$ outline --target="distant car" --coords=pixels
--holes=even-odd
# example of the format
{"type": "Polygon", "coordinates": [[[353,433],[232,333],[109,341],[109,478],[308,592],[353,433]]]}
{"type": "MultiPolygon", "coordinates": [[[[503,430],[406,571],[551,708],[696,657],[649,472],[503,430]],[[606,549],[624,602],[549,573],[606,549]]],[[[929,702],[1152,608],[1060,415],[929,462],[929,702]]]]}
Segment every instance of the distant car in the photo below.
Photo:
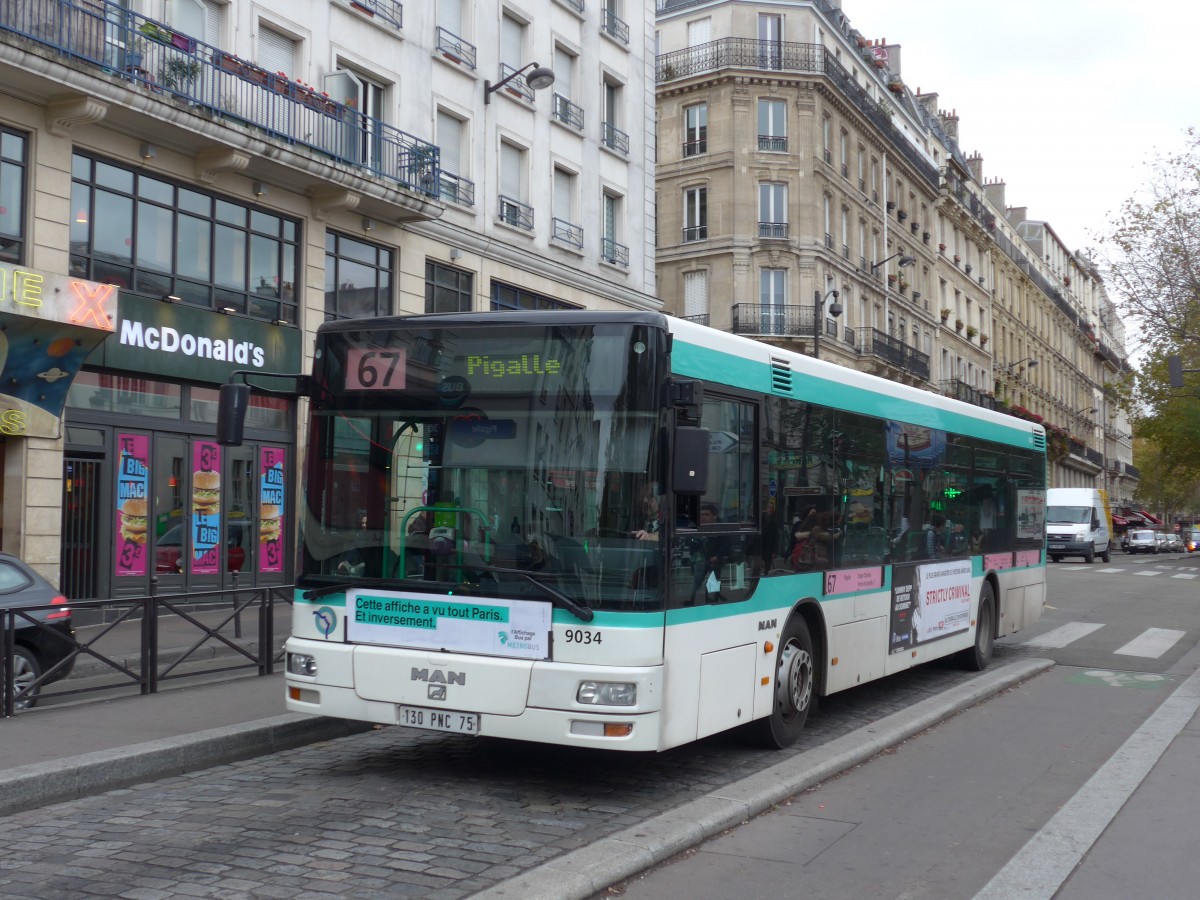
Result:
{"type": "Polygon", "coordinates": [[[1156,553],[1160,552],[1159,532],[1151,529],[1137,529],[1128,531],[1127,552],[1132,553],[1156,553]]]}
{"type": "Polygon", "coordinates": [[[1183,552],[1183,544],[1181,539],[1176,533],[1159,533],[1160,552],[1183,552]]]}
{"type": "Polygon", "coordinates": [[[1189,552],[1200,550],[1200,528],[1194,527],[1185,527],[1182,532],[1182,537],[1185,550],[1189,552]]]}
{"type": "Polygon", "coordinates": [[[36,704],[41,685],[32,687],[39,677],[62,663],[43,683],[48,684],[66,677],[74,665],[74,633],[67,598],[59,592],[44,578],[17,557],[0,553],[0,610],[18,610],[31,607],[52,607],[15,616],[13,621],[15,643],[13,665],[15,690],[25,694],[16,700],[16,709],[28,709],[36,704]]]}

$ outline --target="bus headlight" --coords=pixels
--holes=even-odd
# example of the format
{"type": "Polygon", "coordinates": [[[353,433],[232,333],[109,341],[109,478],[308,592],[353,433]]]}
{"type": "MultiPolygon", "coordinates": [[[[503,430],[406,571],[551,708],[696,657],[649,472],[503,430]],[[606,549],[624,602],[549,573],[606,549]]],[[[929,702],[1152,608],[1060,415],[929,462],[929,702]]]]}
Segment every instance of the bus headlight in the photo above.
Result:
{"type": "Polygon", "coordinates": [[[631,706],[636,705],[637,699],[637,687],[636,683],[620,682],[610,682],[584,681],[579,683],[577,694],[577,702],[590,705],[631,706]]]}
{"type": "Polygon", "coordinates": [[[289,674],[300,675],[310,677],[316,677],[318,670],[317,662],[315,656],[307,654],[295,653],[287,653],[287,671],[289,674]]]}

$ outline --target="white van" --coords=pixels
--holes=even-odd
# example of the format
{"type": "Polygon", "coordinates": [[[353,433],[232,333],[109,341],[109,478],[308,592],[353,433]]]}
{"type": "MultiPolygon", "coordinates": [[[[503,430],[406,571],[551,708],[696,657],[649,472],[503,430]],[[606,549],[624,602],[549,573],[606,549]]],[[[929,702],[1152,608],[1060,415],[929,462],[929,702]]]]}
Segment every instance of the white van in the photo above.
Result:
{"type": "Polygon", "coordinates": [[[1056,563],[1066,556],[1082,556],[1087,563],[1092,563],[1097,555],[1107,564],[1111,558],[1111,515],[1106,492],[1092,488],[1052,488],[1047,490],[1046,532],[1047,540],[1047,555],[1056,563]]]}

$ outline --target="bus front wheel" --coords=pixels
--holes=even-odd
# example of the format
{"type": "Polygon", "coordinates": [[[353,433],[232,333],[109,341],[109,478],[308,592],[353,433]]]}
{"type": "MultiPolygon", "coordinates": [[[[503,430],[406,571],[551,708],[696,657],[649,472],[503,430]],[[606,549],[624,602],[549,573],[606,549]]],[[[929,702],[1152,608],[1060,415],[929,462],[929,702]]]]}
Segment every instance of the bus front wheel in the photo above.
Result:
{"type": "Polygon", "coordinates": [[[777,656],[772,712],[768,716],[753,723],[753,736],[757,744],[770,748],[782,749],[793,745],[800,737],[808,716],[816,704],[815,679],[815,661],[812,638],[806,621],[799,615],[794,615],[789,620],[782,634],[777,656]]]}
{"type": "Polygon", "coordinates": [[[974,645],[958,654],[958,662],[965,668],[971,671],[983,671],[988,665],[993,655],[996,608],[995,595],[991,582],[985,580],[981,590],[976,621],[976,631],[974,645]]]}

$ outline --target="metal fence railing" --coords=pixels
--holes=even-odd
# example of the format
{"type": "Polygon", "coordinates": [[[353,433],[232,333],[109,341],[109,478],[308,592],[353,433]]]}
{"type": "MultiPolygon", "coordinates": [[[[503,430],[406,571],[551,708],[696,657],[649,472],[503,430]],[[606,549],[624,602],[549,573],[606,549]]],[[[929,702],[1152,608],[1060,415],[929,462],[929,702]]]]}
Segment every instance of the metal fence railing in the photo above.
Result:
{"type": "Polygon", "coordinates": [[[0,4],[0,31],[26,39],[70,58],[93,66],[96,74],[124,82],[151,95],[223,121],[255,128],[284,143],[304,147],[330,160],[361,169],[429,197],[440,196],[440,148],[358,110],[353,102],[344,102],[294,78],[292,73],[273,72],[108,0],[6,0],[0,4]]]}
{"type": "Polygon", "coordinates": [[[283,660],[283,647],[276,647],[276,617],[283,614],[289,626],[294,586],[283,585],[166,595],[70,601],[69,608],[77,631],[72,638],[59,621],[45,621],[42,613],[51,610],[61,614],[63,606],[25,607],[0,610],[0,717],[12,716],[32,700],[49,697],[46,689],[52,687],[54,699],[83,695],[100,700],[135,689],[142,695],[157,693],[165,683],[187,678],[237,674],[270,675],[283,660]],[[32,680],[14,678],[16,648],[36,647],[40,659],[51,659],[32,680]]]}

